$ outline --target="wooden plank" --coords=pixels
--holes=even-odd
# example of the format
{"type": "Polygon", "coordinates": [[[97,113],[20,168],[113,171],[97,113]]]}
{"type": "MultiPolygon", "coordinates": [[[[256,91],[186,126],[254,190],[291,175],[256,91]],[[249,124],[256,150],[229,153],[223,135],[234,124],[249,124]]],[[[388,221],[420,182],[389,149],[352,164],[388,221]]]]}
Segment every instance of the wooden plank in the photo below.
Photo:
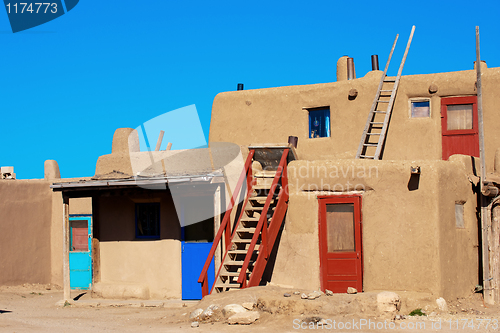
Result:
{"type": "Polygon", "coordinates": [[[93,271],[92,276],[93,284],[97,283],[101,281],[100,258],[100,243],[98,239],[96,238],[92,238],[92,257],[93,271]]]}
{"type": "MultiPolygon", "coordinates": [[[[220,227],[221,221],[221,186],[219,185],[215,191],[214,196],[214,235],[216,235],[220,227]]],[[[216,248],[215,255],[215,272],[217,272],[219,267],[221,266],[222,250],[224,248],[222,244],[222,238],[218,243],[216,248]]]]}
{"type": "Polygon", "coordinates": [[[156,146],[155,151],[159,151],[160,149],[163,138],[165,132],[162,130],[161,130],[158,138],[156,146]]]}
{"type": "Polygon", "coordinates": [[[69,254],[70,241],[69,222],[69,197],[63,195],[63,224],[62,222],[63,230],[63,291],[63,301],[70,301],[71,297],[70,288],[70,277],[69,254]]]}
{"type": "Polygon", "coordinates": [[[490,283],[490,287],[493,293],[493,300],[495,304],[500,304],[500,206],[496,205],[492,205],[491,233],[490,242],[490,275],[492,279],[490,283]]]}
{"type": "MultiPolygon", "coordinates": [[[[493,293],[491,289],[490,277],[489,256],[488,240],[490,231],[489,220],[488,215],[489,211],[487,203],[487,198],[481,194],[481,215],[482,239],[482,256],[483,278],[483,294],[484,302],[488,304],[494,304],[494,300],[493,293]]],[[[480,183],[481,189],[481,193],[485,178],[485,162],[483,124],[482,101],[481,72],[480,45],[479,36],[479,27],[476,25],[476,61],[477,83],[477,107],[478,111],[479,139],[479,147],[481,171],[481,178],[480,183]]]]}

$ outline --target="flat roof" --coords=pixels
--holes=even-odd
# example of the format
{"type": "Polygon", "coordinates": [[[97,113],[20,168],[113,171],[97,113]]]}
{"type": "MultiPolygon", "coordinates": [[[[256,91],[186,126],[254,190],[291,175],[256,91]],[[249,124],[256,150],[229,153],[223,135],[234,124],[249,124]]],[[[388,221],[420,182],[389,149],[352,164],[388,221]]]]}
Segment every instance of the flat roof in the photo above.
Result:
{"type": "Polygon", "coordinates": [[[139,176],[127,179],[91,180],[84,180],[76,182],[66,182],[54,183],[49,187],[56,191],[78,191],[120,188],[129,187],[134,187],[170,184],[191,183],[202,183],[204,184],[223,183],[224,181],[222,173],[207,173],[209,174],[197,175],[162,176],[160,177],[143,177],[139,176]]]}

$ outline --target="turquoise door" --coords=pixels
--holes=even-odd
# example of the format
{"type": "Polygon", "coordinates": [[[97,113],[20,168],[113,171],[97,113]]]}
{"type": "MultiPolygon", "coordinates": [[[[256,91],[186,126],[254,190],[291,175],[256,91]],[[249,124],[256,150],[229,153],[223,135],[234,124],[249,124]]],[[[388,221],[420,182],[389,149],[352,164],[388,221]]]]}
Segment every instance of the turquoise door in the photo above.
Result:
{"type": "Polygon", "coordinates": [[[70,268],[70,283],[71,289],[77,289],[88,290],[91,288],[92,280],[92,256],[91,252],[92,246],[92,220],[91,216],[70,216],[70,250],[69,254],[70,268]]]}

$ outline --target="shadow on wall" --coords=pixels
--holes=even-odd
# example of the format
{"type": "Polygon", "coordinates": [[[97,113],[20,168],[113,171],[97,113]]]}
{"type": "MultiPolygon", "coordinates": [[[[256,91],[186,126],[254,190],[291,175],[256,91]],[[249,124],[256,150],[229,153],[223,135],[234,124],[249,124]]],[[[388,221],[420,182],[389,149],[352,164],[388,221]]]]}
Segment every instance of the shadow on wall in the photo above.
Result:
{"type": "Polygon", "coordinates": [[[149,191],[143,194],[117,195],[102,196],[97,199],[98,204],[94,209],[95,214],[94,219],[94,227],[98,233],[94,232],[95,237],[101,242],[122,241],[147,242],[168,239],[177,240],[181,240],[181,228],[179,219],[170,192],[168,191],[149,191]]]}

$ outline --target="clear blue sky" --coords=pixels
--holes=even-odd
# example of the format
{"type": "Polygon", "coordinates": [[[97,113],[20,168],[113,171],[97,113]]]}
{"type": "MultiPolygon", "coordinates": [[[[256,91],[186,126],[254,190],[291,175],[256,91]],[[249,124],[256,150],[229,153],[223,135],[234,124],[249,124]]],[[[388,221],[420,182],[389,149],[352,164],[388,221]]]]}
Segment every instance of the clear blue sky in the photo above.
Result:
{"type": "Polygon", "coordinates": [[[481,1],[479,6],[475,1],[281,1],[122,1],[82,0],[74,9],[57,19],[24,32],[12,34],[5,9],[0,9],[0,45],[1,50],[0,111],[0,166],[15,166],[18,178],[43,178],[43,164],[46,159],[57,159],[63,177],[93,176],[98,156],[110,153],[114,129],[121,127],[135,127],[168,111],[195,104],[199,114],[204,134],[208,138],[212,100],[218,92],[236,89],[237,83],[244,83],[246,89],[331,82],[336,80],[336,60],[343,55],[353,56],[358,77],[370,70],[370,54],[379,54],[381,68],[385,63],[395,35],[400,33],[400,39],[391,69],[395,73],[412,25],[416,25],[416,31],[404,71],[406,75],[471,69],[475,56],[475,26],[480,25],[482,58],[491,67],[500,67],[500,0],[481,1]]]}

